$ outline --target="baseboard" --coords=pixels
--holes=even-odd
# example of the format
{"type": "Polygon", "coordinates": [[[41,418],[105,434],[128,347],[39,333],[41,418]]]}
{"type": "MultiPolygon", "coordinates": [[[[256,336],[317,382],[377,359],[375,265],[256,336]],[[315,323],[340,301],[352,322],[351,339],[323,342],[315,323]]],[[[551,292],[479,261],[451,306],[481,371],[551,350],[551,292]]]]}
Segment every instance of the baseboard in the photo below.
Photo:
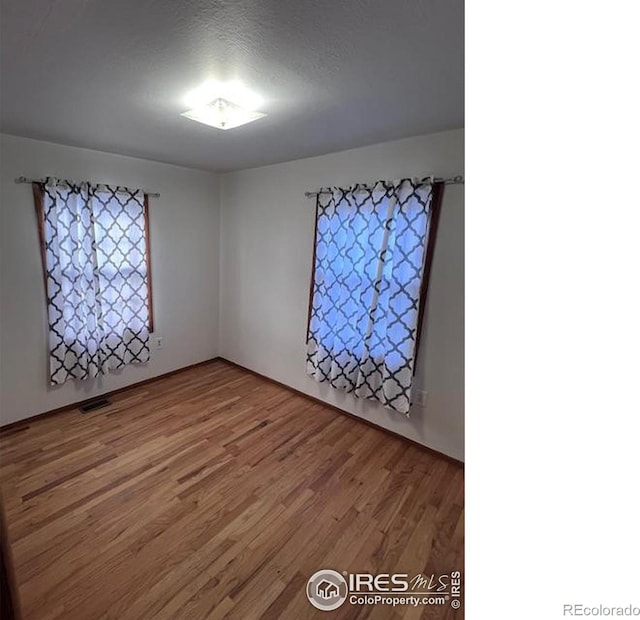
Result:
{"type": "Polygon", "coordinates": [[[3,434],[27,426],[35,421],[81,407],[99,397],[107,398],[169,377],[197,367],[221,361],[279,386],[297,395],[347,416],[359,422],[382,431],[454,464],[464,469],[464,462],[413,440],[395,432],[353,414],[334,405],[312,396],[283,383],[222,357],[218,356],[213,358],[193,364],[104,393],[39,414],[1,426],[0,430],[3,434]]]}
{"type": "Polygon", "coordinates": [[[0,426],[0,432],[4,433],[24,426],[41,419],[55,415],[59,413],[79,408],[99,398],[108,398],[127,391],[133,389],[164,379],[176,374],[201,366],[209,364],[222,358],[216,357],[196,363],[134,383],[128,385],[111,391],[95,395],[90,398],[79,401],[51,410],[0,426]]]}
{"type": "Polygon", "coordinates": [[[217,357],[218,360],[247,372],[279,386],[306,399],[331,409],[343,415],[345,415],[359,422],[403,440],[440,458],[444,459],[457,466],[464,468],[464,462],[427,446],[398,433],[367,420],[320,399],[312,396],[281,382],[264,375],[223,357],[217,357]]]}

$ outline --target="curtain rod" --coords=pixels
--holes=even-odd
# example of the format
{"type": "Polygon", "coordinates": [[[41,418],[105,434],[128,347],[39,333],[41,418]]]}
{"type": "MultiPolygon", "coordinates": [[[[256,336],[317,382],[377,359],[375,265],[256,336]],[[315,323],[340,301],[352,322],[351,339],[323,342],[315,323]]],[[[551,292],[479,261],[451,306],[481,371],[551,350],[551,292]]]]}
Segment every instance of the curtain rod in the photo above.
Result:
{"type": "MultiPolygon", "coordinates": [[[[30,184],[35,183],[43,184],[46,183],[46,179],[31,179],[24,176],[21,176],[15,179],[15,183],[20,184],[26,183],[30,184]]],[[[150,197],[156,198],[160,198],[160,193],[149,192],[142,190],[144,194],[150,197]]],[[[117,186],[124,191],[132,192],[134,190],[121,186],[117,186]]],[[[107,184],[96,184],[97,188],[103,187],[107,187],[107,184]]],[[[63,185],[67,185],[64,181],[63,185]]]]}
{"type": "MultiPolygon", "coordinates": [[[[464,184],[464,179],[462,175],[457,175],[453,177],[447,178],[430,177],[424,180],[424,184],[432,184],[436,182],[442,182],[446,185],[455,184],[464,184]]],[[[305,192],[305,197],[307,198],[315,196],[322,193],[330,193],[327,191],[313,191],[309,192],[305,192]]],[[[362,185],[358,187],[361,189],[373,189],[374,186],[368,185],[362,185]]]]}

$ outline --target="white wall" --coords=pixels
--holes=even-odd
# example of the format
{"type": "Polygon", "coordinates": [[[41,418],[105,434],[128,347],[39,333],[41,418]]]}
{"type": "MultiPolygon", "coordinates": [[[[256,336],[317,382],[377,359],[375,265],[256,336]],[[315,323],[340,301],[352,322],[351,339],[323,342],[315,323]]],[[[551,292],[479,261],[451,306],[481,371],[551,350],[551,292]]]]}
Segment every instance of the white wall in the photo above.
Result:
{"type": "Polygon", "coordinates": [[[341,185],[428,174],[447,176],[462,173],[464,132],[460,130],[381,144],[333,154],[217,176],[213,174],[137,159],[5,135],[0,137],[0,425],[18,420],[220,355],[446,454],[463,460],[464,392],[464,255],[463,186],[447,186],[433,266],[429,303],[416,375],[416,388],[429,391],[427,408],[414,407],[410,419],[315,382],[305,375],[305,341],[314,223],[314,202],[304,198],[304,192],[326,185],[341,185]],[[164,349],[152,351],[152,360],[144,366],[131,366],[91,382],[71,382],[56,388],[47,388],[46,315],[36,223],[30,186],[13,183],[20,174],[37,178],[51,175],[78,180],[86,179],[141,188],[162,193],[150,202],[151,252],[156,335],[164,337],[164,349]]]}
{"type": "Polygon", "coordinates": [[[5,424],[112,390],[216,356],[218,352],[218,260],[219,194],[216,175],[154,162],[16,137],[3,134],[0,138],[0,286],[0,424],[5,424]],[[141,188],[162,194],[159,199],[150,199],[150,222],[155,334],[164,338],[163,350],[152,350],[151,362],[142,366],[131,366],[90,382],[70,382],[56,388],[47,388],[46,313],[36,222],[30,185],[15,185],[14,178],[21,175],[38,178],[50,175],[76,180],[89,180],[141,188]]]}
{"type": "Polygon", "coordinates": [[[303,197],[305,191],[328,185],[341,185],[430,174],[449,176],[463,173],[464,132],[458,130],[427,136],[417,137],[328,155],[227,174],[222,177],[221,206],[220,355],[453,457],[463,460],[464,389],[464,239],[463,186],[451,185],[446,188],[433,267],[426,321],[416,375],[417,388],[429,390],[426,409],[414,407],[409,418],[317,383],[305,375],[305,341],[314,226],[314,202],[303,197]]]}

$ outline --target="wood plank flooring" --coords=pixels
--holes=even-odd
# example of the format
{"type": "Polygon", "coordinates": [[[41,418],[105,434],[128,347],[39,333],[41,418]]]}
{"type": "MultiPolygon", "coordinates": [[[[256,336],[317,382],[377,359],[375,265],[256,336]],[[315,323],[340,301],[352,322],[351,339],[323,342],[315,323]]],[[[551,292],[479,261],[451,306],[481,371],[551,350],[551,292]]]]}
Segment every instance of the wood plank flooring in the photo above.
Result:
{"type": "Polygon", "coordinates": [[[0,479],[24,620],[82,619],[252,619],[463,618],[463,607],[352,606],[348,601],[330,614],[313,608],[304,595],[308,577],[322,568],[353,572],[398,572],[429,575],[463,570],[463,469],[457,465],[220,360],[113,396],[112,405],[85,415],[74,409],[0,433],[0,479]]]}

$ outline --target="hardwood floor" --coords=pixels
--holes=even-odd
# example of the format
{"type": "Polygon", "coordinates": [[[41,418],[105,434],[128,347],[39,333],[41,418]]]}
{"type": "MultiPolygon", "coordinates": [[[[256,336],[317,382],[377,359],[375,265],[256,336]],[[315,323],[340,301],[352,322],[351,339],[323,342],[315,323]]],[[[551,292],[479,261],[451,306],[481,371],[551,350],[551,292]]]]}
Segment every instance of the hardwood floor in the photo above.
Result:
{"type": "Polygon", "coordinates": [[[305,589],[308,578],[323,567],[343,571],[437,575],[463,569],[463,468],[222,361],[216,361],[113,396],[112,405],[85,415],[75,409],[0,433],[2,492],[24,620],[230,618],[239,620],[329,618],[463,618],[463,609],[455,610],[448,604],[429,607],[343,605],[331,613],[316,610],[306,599],[305,589]]]}

